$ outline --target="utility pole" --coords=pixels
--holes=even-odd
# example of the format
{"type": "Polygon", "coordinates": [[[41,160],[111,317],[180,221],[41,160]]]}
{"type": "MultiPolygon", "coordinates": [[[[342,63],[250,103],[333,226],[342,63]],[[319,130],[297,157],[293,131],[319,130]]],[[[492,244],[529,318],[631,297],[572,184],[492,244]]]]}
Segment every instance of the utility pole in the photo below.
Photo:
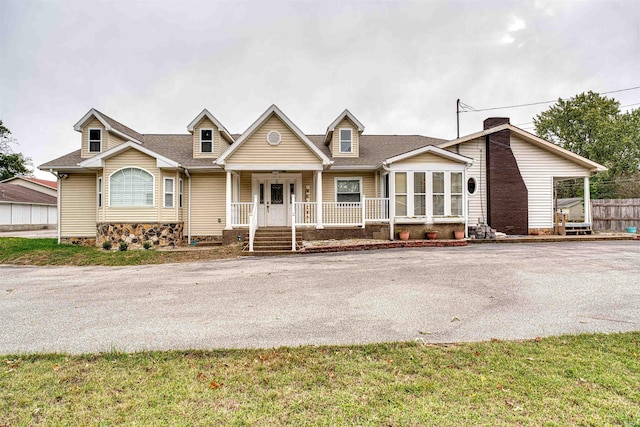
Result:
{"type": "Polygon", "coordinates": [[[457,137],[458,139],[460,135],[459,124],[460,105],[460,99],[457,99],[456,106],[457,124],[457,137]]]}

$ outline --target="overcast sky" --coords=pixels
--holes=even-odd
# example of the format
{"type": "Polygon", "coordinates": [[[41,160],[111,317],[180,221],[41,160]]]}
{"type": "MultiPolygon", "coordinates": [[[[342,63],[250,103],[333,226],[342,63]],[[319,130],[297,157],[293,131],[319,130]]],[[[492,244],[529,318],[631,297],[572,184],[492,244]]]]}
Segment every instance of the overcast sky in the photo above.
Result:
{"type": "MultiPolygon", "coordinates": [[[[72,127],[92,106],[141,133],[186,133],[186,125],[205,107],[233,133],[241,133],[274,102],[307,134],[320,133],[347,107],[365,126],[365,134],[417,134],[450,139],[456,136],[456,98],[478,109],[552,100],[590,90],[603,92],[640,86],[640,1],[376,1],[294,2],[132,1],[56,1],[0,0],[0,117],[20,143],[16,149],[31,157],[36,166],[80,148],[80,136],[72,127]]],[[[532,116],[550,107],[546,105],[461,114],[461,135],[481,130],[483,120],[490,116],[508,116],[514,124],[530,131],[532,116]]],[[[610,94],[624,105],[640,103],[640,89],[610,94]]],[[[36,170],[38,177],[52,176],[36,170]]]]}

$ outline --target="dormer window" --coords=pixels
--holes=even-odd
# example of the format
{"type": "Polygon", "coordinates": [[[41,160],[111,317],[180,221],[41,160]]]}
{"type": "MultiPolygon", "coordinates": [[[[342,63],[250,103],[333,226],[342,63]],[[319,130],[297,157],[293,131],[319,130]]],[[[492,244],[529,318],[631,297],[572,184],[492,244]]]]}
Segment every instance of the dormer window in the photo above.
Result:
{"type": "Polygon", "coordinates": [[[213,153],[213,129],[200,129],[200,153],[213,153]]]}
{"type": "Polygon", "coordinates": [[[340,143],[340,153],[352,153],[352,129],[339,129],[340,143]]]}
{"type": "Polygon", "coordinates": [[[89,129],[88,132],[89,136],[88,141],[88,151],[91,153],[97,152],[101,152],[102,140],[102,129],[95,128],[93,129],[89,129]]]}

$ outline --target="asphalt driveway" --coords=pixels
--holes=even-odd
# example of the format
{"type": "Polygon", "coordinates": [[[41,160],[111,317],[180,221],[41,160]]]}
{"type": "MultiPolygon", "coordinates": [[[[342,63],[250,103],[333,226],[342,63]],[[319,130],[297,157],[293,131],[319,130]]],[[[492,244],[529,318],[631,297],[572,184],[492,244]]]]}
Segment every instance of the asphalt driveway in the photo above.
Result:
{"type": "Polygon", "coordinates": [[[458,248],[427,248],[268,258],[248,258],[195,263],[123,267],[26,267],[0,266],[0,354],[21,352],[62,351],[74,353],[119,350],[251,347],[270,347],[286,345],[359,343],[418,339],[431,342],[475,341],[494,338],[521,339],[566,333],[640,330],[640,241],[610,241],[525,244],[474,245],[458,248]]]}

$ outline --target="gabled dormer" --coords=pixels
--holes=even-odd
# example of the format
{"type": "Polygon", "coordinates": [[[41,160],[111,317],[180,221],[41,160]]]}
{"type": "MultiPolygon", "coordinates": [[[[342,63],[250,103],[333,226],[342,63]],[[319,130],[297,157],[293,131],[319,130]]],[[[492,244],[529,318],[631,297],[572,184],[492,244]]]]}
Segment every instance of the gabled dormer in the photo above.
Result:
{"type": "Polygon", "coordinates": [[[364,127],[360,121],[346,108],[329,126],[326,131],[324,143],[328,146],[333,157],[359,157],[359,141],[361,133],[364,131],[364,127]]]}
{"type": "Polygon", "coordinates": [[[142,144],[143,136],[137,132],[116,121],[94,109],[90,109],[74,126],[74,129],[82,134],[81,143],[81,158],[89,158],[104,152],[128,141],[131,141],[138,144],[142,144]]]}
{"type": "Polygon", "coordinates": [[[218,158],[234,141],[233,137],[219,121],[205,108],[188,126],[187,129],[193,136],[193,158],[218,158]]]}

